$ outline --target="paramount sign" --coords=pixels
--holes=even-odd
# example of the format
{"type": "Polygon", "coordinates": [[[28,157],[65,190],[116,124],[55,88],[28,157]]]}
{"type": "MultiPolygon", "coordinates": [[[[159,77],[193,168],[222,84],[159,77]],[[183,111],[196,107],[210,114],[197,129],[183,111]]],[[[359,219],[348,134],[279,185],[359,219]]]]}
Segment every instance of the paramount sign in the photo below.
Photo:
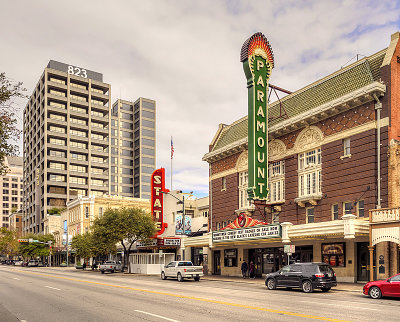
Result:
{"type": "Polygon", "coordinates": [[[213,232],[212,238],[214,242],[237,241],[244,240],[261,239],[276,238],[281,238],[281,228],[279,224],[274,224],[272,225],[268,225],[248,228],[228,230],[222,231],[213,232]]]}

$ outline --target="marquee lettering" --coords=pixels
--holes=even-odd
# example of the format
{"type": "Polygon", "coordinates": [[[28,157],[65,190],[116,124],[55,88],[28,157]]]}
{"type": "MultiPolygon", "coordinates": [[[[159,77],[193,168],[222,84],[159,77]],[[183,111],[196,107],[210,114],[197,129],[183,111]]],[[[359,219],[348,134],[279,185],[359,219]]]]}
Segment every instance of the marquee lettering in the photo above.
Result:
{"type": "Polygon", "coordinates": [[[160,191],[165,191],[165,168],[161,168],[156,170],[152,173],[151,180],[151,212],[155,225],[157,231],[156,236],[162,234],[167,227],[167,223],[164,223],[163,218],[163,195],[160,191]]]}

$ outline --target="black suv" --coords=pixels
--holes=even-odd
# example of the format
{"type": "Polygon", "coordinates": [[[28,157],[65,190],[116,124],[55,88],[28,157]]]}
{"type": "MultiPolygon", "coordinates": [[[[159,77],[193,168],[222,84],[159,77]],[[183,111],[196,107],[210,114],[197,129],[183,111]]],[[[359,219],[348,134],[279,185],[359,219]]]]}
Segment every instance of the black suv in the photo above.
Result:
{"type": "Polygon", "coordinates": [[[276,272],[267,275],[265,281],[266,286],[271,290],[275,289],[278,287],[297,288],[301,288],[304,292],[309,293],[313,292],[314,289],[319,288],[324,292],[330,291],[331,287],[337,286],[336,275],[332,268],[328,265],[323,263],[293,263],[295,264],[288,265],[276,272]]]}

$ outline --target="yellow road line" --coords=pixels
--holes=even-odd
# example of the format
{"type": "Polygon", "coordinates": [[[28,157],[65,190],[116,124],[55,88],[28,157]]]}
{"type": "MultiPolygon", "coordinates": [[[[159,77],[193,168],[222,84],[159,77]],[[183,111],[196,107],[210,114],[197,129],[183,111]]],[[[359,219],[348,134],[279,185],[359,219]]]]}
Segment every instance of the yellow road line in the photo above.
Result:
{"type": "Polygon", "coordinates": [[[171,293],[162,292],[135,288],[131,287],[112,284],[91,281],[72,278],[41,273],[27,271],[17,270],[18,271],[24,273],[67,280],[78,282],[98,285],[117,288],[135,291],[139,292],[148,293],[167,296],[204,302],[218,304],[235,307],[243,308],[260,311],[285,315],[305,318],[324,321],[339,322],[347,322],[349,321],[335,319],[324,317],[292,312],[265,308],[235,303],[228,302],[209,299],[191,296],[182,295],[171,293]]]}

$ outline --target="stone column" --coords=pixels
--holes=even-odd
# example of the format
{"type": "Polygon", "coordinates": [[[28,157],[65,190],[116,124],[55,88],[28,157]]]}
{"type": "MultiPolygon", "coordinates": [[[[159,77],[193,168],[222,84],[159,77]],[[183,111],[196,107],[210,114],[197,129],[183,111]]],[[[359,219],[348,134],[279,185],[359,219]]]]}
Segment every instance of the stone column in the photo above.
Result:
{"type": "Polygon", "coordinates": [[[374,246],[369,246],[368,249],[369,249],[370,261],[369,260],[370,264],[369,266],[370,276],[370,281],[373,281],[373,268],[374,264],[373,260],[374,246]]]}

